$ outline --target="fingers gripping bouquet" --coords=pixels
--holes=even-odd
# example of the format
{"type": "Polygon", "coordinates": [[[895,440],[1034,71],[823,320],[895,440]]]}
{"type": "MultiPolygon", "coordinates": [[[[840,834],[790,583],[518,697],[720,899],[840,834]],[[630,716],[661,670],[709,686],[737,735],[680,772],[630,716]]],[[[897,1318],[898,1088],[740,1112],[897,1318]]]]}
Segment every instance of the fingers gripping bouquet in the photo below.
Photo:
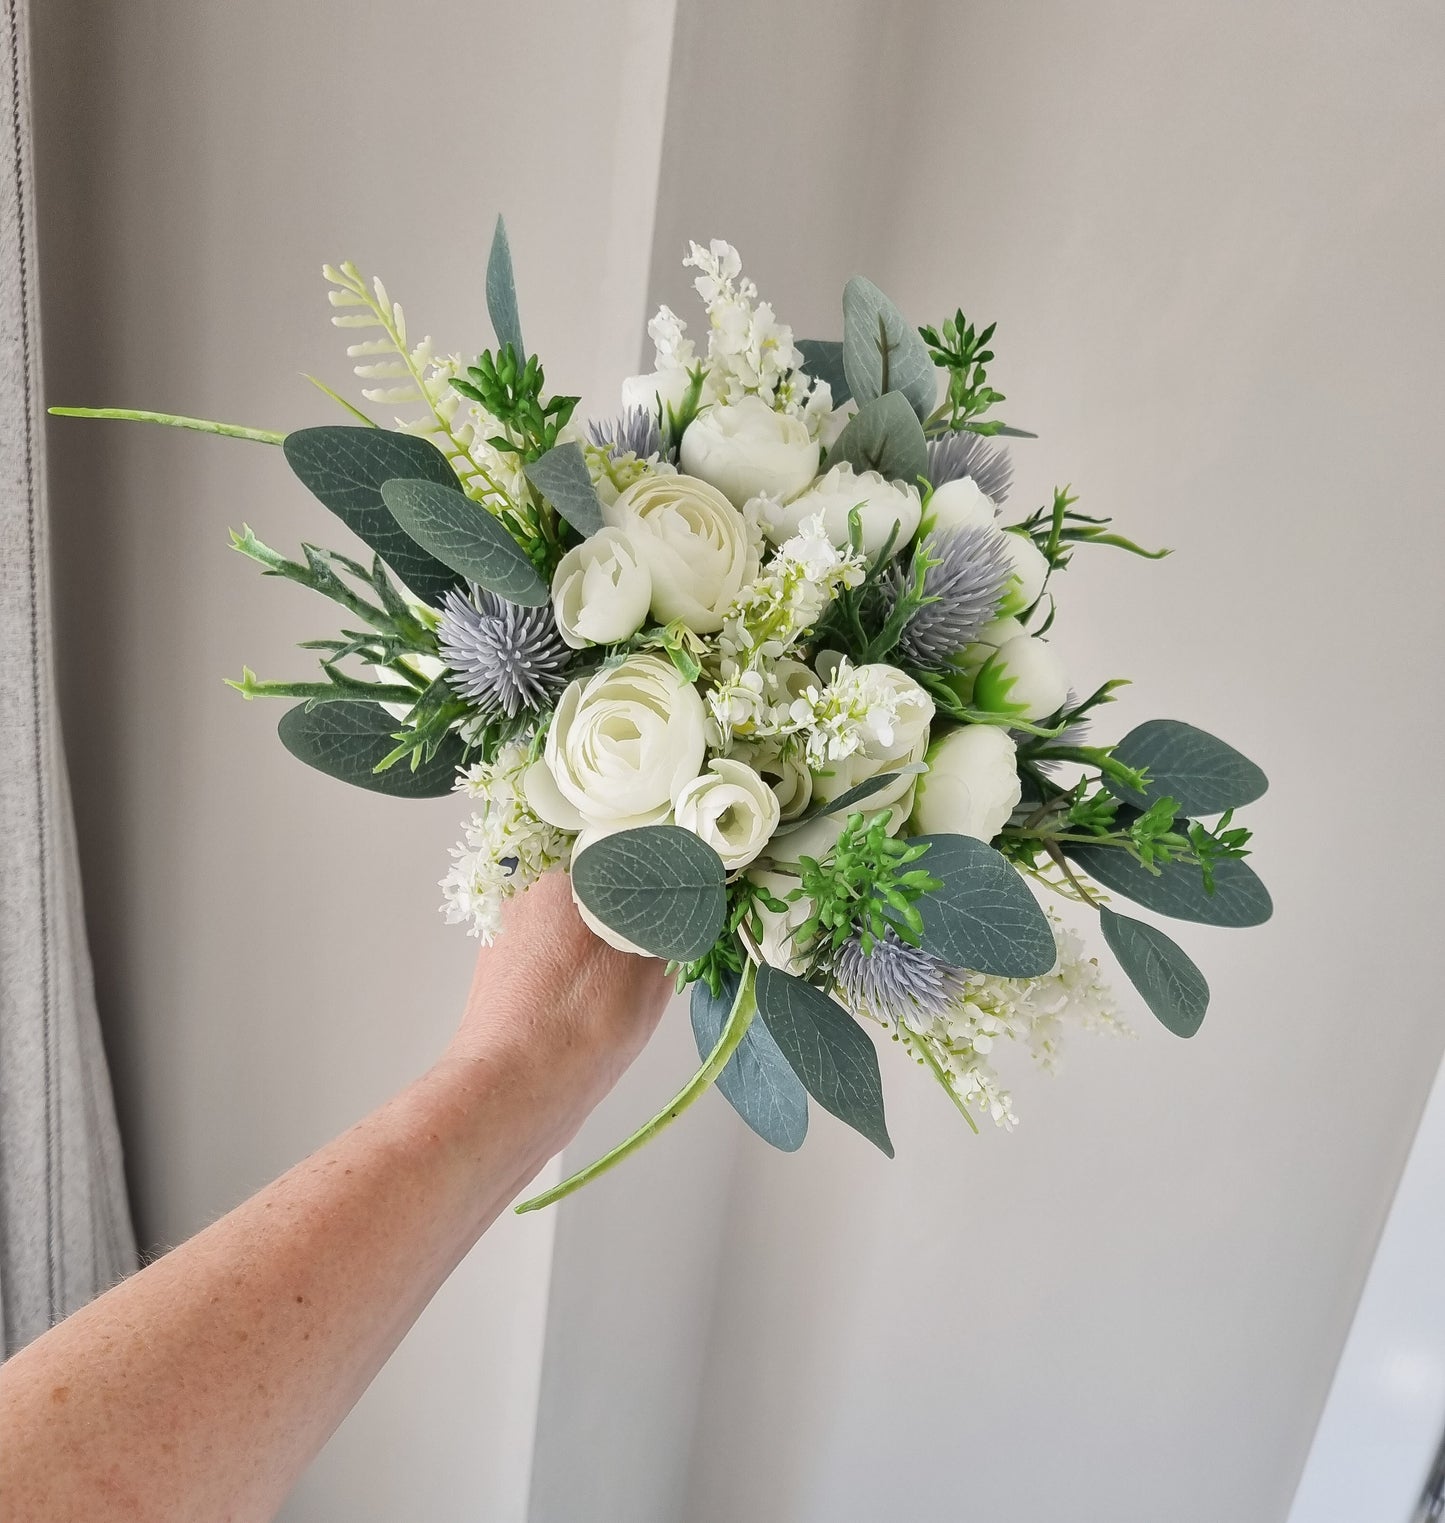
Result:
{"type": "Polygon", "coordinates": [[[891,1154],[872,1026],[887,1032],[933,1075],[969,1122],[1015,1119],[993,1061],[1010,1038],[1051,1064],[1065,1023],[1115,1024],[1096,963],[1036,894],[1097,910],[1104,941],[1149,1007],[1172,1032],[1191,1036],[1206,1012],[1207,984],[1185,953],[1159,930],[1110,907],[1115,894],[1168,917],[1236,927],[1263,922],[1271,907],[1231,813],[1265,791],[1262,772],[1225,743],[1174,719],[1147,722],[1113,745],[1094,743],[1088,726],[1119,683],[1079,697],[1052,640],[1057,579],[1081,545],[1145,553],[1063,492],[1024,516],[1007,509],[1011,470],[988,376],[993,329],[954,318],[916,330],[867,279],[845,287],[842,341],[795,341],[722,242],[690,248],[706,338],[663,307],[649,325],[657,368],[623,383],[621,415],[576,423],[577,398],[548,395],[542,365],[523,348],[507,238],[499,222],[485,284],[498,346],[469,365],[409,341],[401,308],[350,264],[325,271],[369,403],[406,406],[409,416],[385,427],[340,398],[350,421],[281,435],[165,415],[102,411],[279,443],[294,474],[374,552],[370,564],[308,544],[291,560],[243,528],[234,545],[272,574],[317,590],[345,610],[345,628],[321,641],[319,681],[233,683],[244,695],[298,698],[279,723],[288,750],[332,777],[406,798],[461,792],[472,812],[443,884],[445,916],[490,943],[505,902],[549,870],[568,871],[581,916],[611,946],[667,960],[690,997],[702,1068],[660,1114],[607,1156],[522,1209],[552,1201],[635,1149],[714,1082],[753,1130],[787,1151],[805,1140],[809,1097],[891,1154]]]}

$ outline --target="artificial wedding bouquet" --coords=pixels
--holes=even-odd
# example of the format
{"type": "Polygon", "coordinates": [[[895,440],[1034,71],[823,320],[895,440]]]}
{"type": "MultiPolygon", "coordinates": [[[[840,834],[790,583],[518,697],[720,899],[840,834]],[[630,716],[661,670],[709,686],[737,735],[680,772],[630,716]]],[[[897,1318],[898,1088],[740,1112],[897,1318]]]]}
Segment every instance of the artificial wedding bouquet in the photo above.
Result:
{"type": "Polygon", "coordinates": [[[321,383],[350,421],[281,434],[171,415],[110,409],[52,411],[156,421],[280,445],[295,476],[374,553],[369,563],[309,544],[292,560],[243,529],[232,542],[270,574],[304,584],[342,607],[347,628],[318,641],[319,681],[235,681],[242,695],[299,698],[278,726],[288,751],[331,777],[403,798],[460,793],[471,813],[443,886],[445,916],[490,943],[506,902],[547,871],[566,870],[583,920],[613,947],[665,959],[686,986],[703,1067],[656,1117],[598,1162],[520,1209],[551,1202],[634,1150],[714,1082],[754,1132],[786,1151],[804,1141],[810,1097],[890,1154],[878,1060],[867,1026],[886,1032],[935,1078],[965,1117],[1014,1122],[991,1056],[1010,1037],[1050,1063],[1065,1021],[1112,1026],[1110,996],[1078,936],[1041,905],[1035,890],[1096,910],[1105,942],[1154,1015],[1181,1037],[1197,1030],[1209,997],[1204,977],[1171,938],[1109,906],[1117,894],[1165,916],[1220,926],[1258,925],[1272,910],[1232,811],[1264,793],[1265,775],[1230,745],[1175,719],[1148,722],[1112,745],[1094,743],[1088,727],[1120,683],[1078,695],[1052,641],[1057,580],[1081,545],[1105,545],[1148,556],[1062,489],[1033,513],[1008,513],[1011,467],[994,408],[1005,399],[987,383],[993,331],[957,314],[937,327],[913,328],[876,285],[857,277],[844,288],[842,340],[794,341],[723,241],[690,248],[707,327],[702,347],[666,306],[649,324],[657,368],[623,382],[620,414],[577,423],[578,397],[548,394],[542,364],[523,347],[508,241],[499,220],[485,281],[496,346],[469,365],[409,339],[401,307],[350,263],[324,270],[367,403],[409,408],[409,417],[382,425],[321,383]]]}

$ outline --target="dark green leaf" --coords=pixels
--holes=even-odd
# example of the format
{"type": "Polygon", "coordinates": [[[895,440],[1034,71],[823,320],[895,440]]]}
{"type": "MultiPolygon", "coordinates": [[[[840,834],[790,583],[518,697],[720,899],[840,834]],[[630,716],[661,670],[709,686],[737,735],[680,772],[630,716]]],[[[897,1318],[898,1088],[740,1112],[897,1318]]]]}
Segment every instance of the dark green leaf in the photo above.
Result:
{"type": "Polygon", "coordinates": [[[1144,770],[1150,779],[1141,793],[1130,789],[1106,775],[1103,780],[1108,789],[1133,806],[1144,809],[1166,796],[1176,800],[1179,814],[1191,818],[1212,815],[1253,802],[1265,793],[1268,783],[1262,770],[1237,750],[1201,729],[1176,720],[1153,720],[1134,729],[1112,749],[1115,757],[1130,767],[1144,770]]]}
{"type": "Polygon", "coordinates": [[[928,460],[926,439],[921,425],[905,398],[895,391],[864,404],[844,428],[828,454],[826,469],[846,460],[858,472],[875,469],[888,478],[912,483],[926,472],[928,460]]]}
{"type": "Polygon", "coordinates": [[[634,828],[605,837],[586,847],[572,862],[572,885],[582,904],[604,924],[649,953],[681,962],[695,960],[710,950],[726,921],[725,867],[715,851],[693,833],[674,825],[634,828]]]}
{"type": "Polygon", "coordinates": [[[1206,980],[1191,959],[1167,936],[1150,926],[1101,906],[1100,917],[1105,940],[1149,1008],[1168,1030],[1186,1039],[1199,1029],[1207,1009],[1210,994],[1206,980]]]}
{"type": "Polygon", "coordinates": [[[759,1014],[791,1067],[818,1104],[858,1131],[891,1158],[894,1150],[886,1128],[879,1064],[873,1043],[853,1018],[821,990],[765,964],[757,969],[756,994],[759,1014]]]}
{"type": "Polygon", "coordinates": [[[436,798],[451,792],[465,753],[461,742],[453,733],[443,739],[432,758],[413,771],[405,758],[379,774],[374,769],[397,745],[393,737],[402,729],[398,721],[373,702],[345,701],[329,703],[310,709],[303,703],[287,711],[280,719],[277,733],[288,751],[303,762],[332,777],[369,790],[403,798],[436,798]]]}
{"type": "MultiPolygon", "coordinates": [[[[755,1020],[748,1028],[738,1048],[715,1082],[720,1091],[750,1128],[772,1146],[791,1153],[805,1141],[808,1123],[806,1091],[763,1022],[755,1020]]],[[[693,983],[690,1003],[691,1021],[700,1056],[705,1060],[716,1046],[736,996],[739,978],[735,974],[725,981],[721,994],[715,998],[704,980],[693,983]]]]}
{"type": "Polygon", "coordinates": [[[1018,872],[992,847],[972,837],[959,835],[934,835],[915,838],[931,847],[917,865],[943,883],[943,887],[921,897],[915,904],[923,919],[922,946],[952,966],[997,976],[1028,977],[1049,973],[1057,957],[1052,925],[1018,872]]]}
{"type": "Polygon", "coordinates": [[[1157,875],[1144,868],[1120,847],[1069,846],[1064,849],[1100,884],[1155,912],[1175,918],[1223,927],[1248,927],[1266,922],[1272,913],[1272,901],[1263,883],[1246,863],[1237,859],[1224,859],[1214,863],[1215,892],[1207,893],[1199,866],[1178,861],[1161,863],[1157,875]]]}
{"type": "Polygon", "coordinates": [[[829,384],[833,407],[839,407],[852,397],[843,362],[843,345],[841,341],[803,339],[795,342],[805,358],[803,367],[807,374],[829,384]]]}
{"type": "Polygon", "coordinates": [[[457,573],[513,603],[538,607],[548,602],[548,590],[520,545],[498,519],[455,487],[424,480],[390,480],[382,486],[382,500],[406,533],[457,573]]]}
{"type": "Polygon", "coordinates": [[[585,537],[597,533],[604,525],[601,504],[589,473],[581,446],[574,442],[556,446],[525,466],[526,476],[563,518],[585,537]]]}
{"type": "Polygon", "coordinates": [[[843,363],[852,396],[862,405],[888,392],[902,393],[917,418],[927,417],[936,403],[938,385],[936,368],[924,341],[877,285],[863,277],[853,277],[845,288],[843,300],[844,320],[843,363]]]}
{"type": "Polygon", "coordinates": [[[313,494],[384,560],[419,599],[435,605],[446,590],[457,585],[457,575],[405,533],[382,501],[381,488],[386,481],[400,477],[428,480],[455,488],[458,479],[440,451],[421,437],[378,428],[346,426],[325,426],[292,431],[283,441],[284,454],[294,473],[313,494]]]}
{"type": "Polygon", "coordinates": [[[509,243],[503,218],[498,215],[487,266],[485,289],[489,316],[499,347],[510,342],[520,363],[525,359],[509,243]]]}

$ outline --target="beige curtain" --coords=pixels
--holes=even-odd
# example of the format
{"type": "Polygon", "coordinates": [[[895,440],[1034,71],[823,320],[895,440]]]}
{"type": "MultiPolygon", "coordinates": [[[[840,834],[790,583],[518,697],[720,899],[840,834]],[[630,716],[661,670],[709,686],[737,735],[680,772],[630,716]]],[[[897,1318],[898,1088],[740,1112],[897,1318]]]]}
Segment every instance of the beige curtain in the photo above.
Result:
{"type": "Polygon", "coordinates": [[[68,789],[53,682],[35,278],[27,52],[27,0],[3,0],[3,149],[11,161],[0,166],[0,336],[5,358],[0,377],[0,1345],[10,1353],[133,1268],[135,1254],[109,1082],[96,1016],[68,789]]]}

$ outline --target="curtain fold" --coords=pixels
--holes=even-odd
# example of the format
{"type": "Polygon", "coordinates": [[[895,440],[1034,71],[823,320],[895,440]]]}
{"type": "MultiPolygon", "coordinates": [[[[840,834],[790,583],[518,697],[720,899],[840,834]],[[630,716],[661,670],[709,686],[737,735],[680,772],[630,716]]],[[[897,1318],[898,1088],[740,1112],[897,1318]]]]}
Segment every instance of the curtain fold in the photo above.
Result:
{"type": "Polygon", "coordinates": [[[135,1267],[135,1246],[124,1187],[119,1139],[95,1004],[70,803],[54,684],[41,421],[43,415],[37,318],[29,102],[27,0],[3,0],[0,89],[4,118],[0,165],[0,452],[0,1347],[13,1352],[135,1267]]]}

